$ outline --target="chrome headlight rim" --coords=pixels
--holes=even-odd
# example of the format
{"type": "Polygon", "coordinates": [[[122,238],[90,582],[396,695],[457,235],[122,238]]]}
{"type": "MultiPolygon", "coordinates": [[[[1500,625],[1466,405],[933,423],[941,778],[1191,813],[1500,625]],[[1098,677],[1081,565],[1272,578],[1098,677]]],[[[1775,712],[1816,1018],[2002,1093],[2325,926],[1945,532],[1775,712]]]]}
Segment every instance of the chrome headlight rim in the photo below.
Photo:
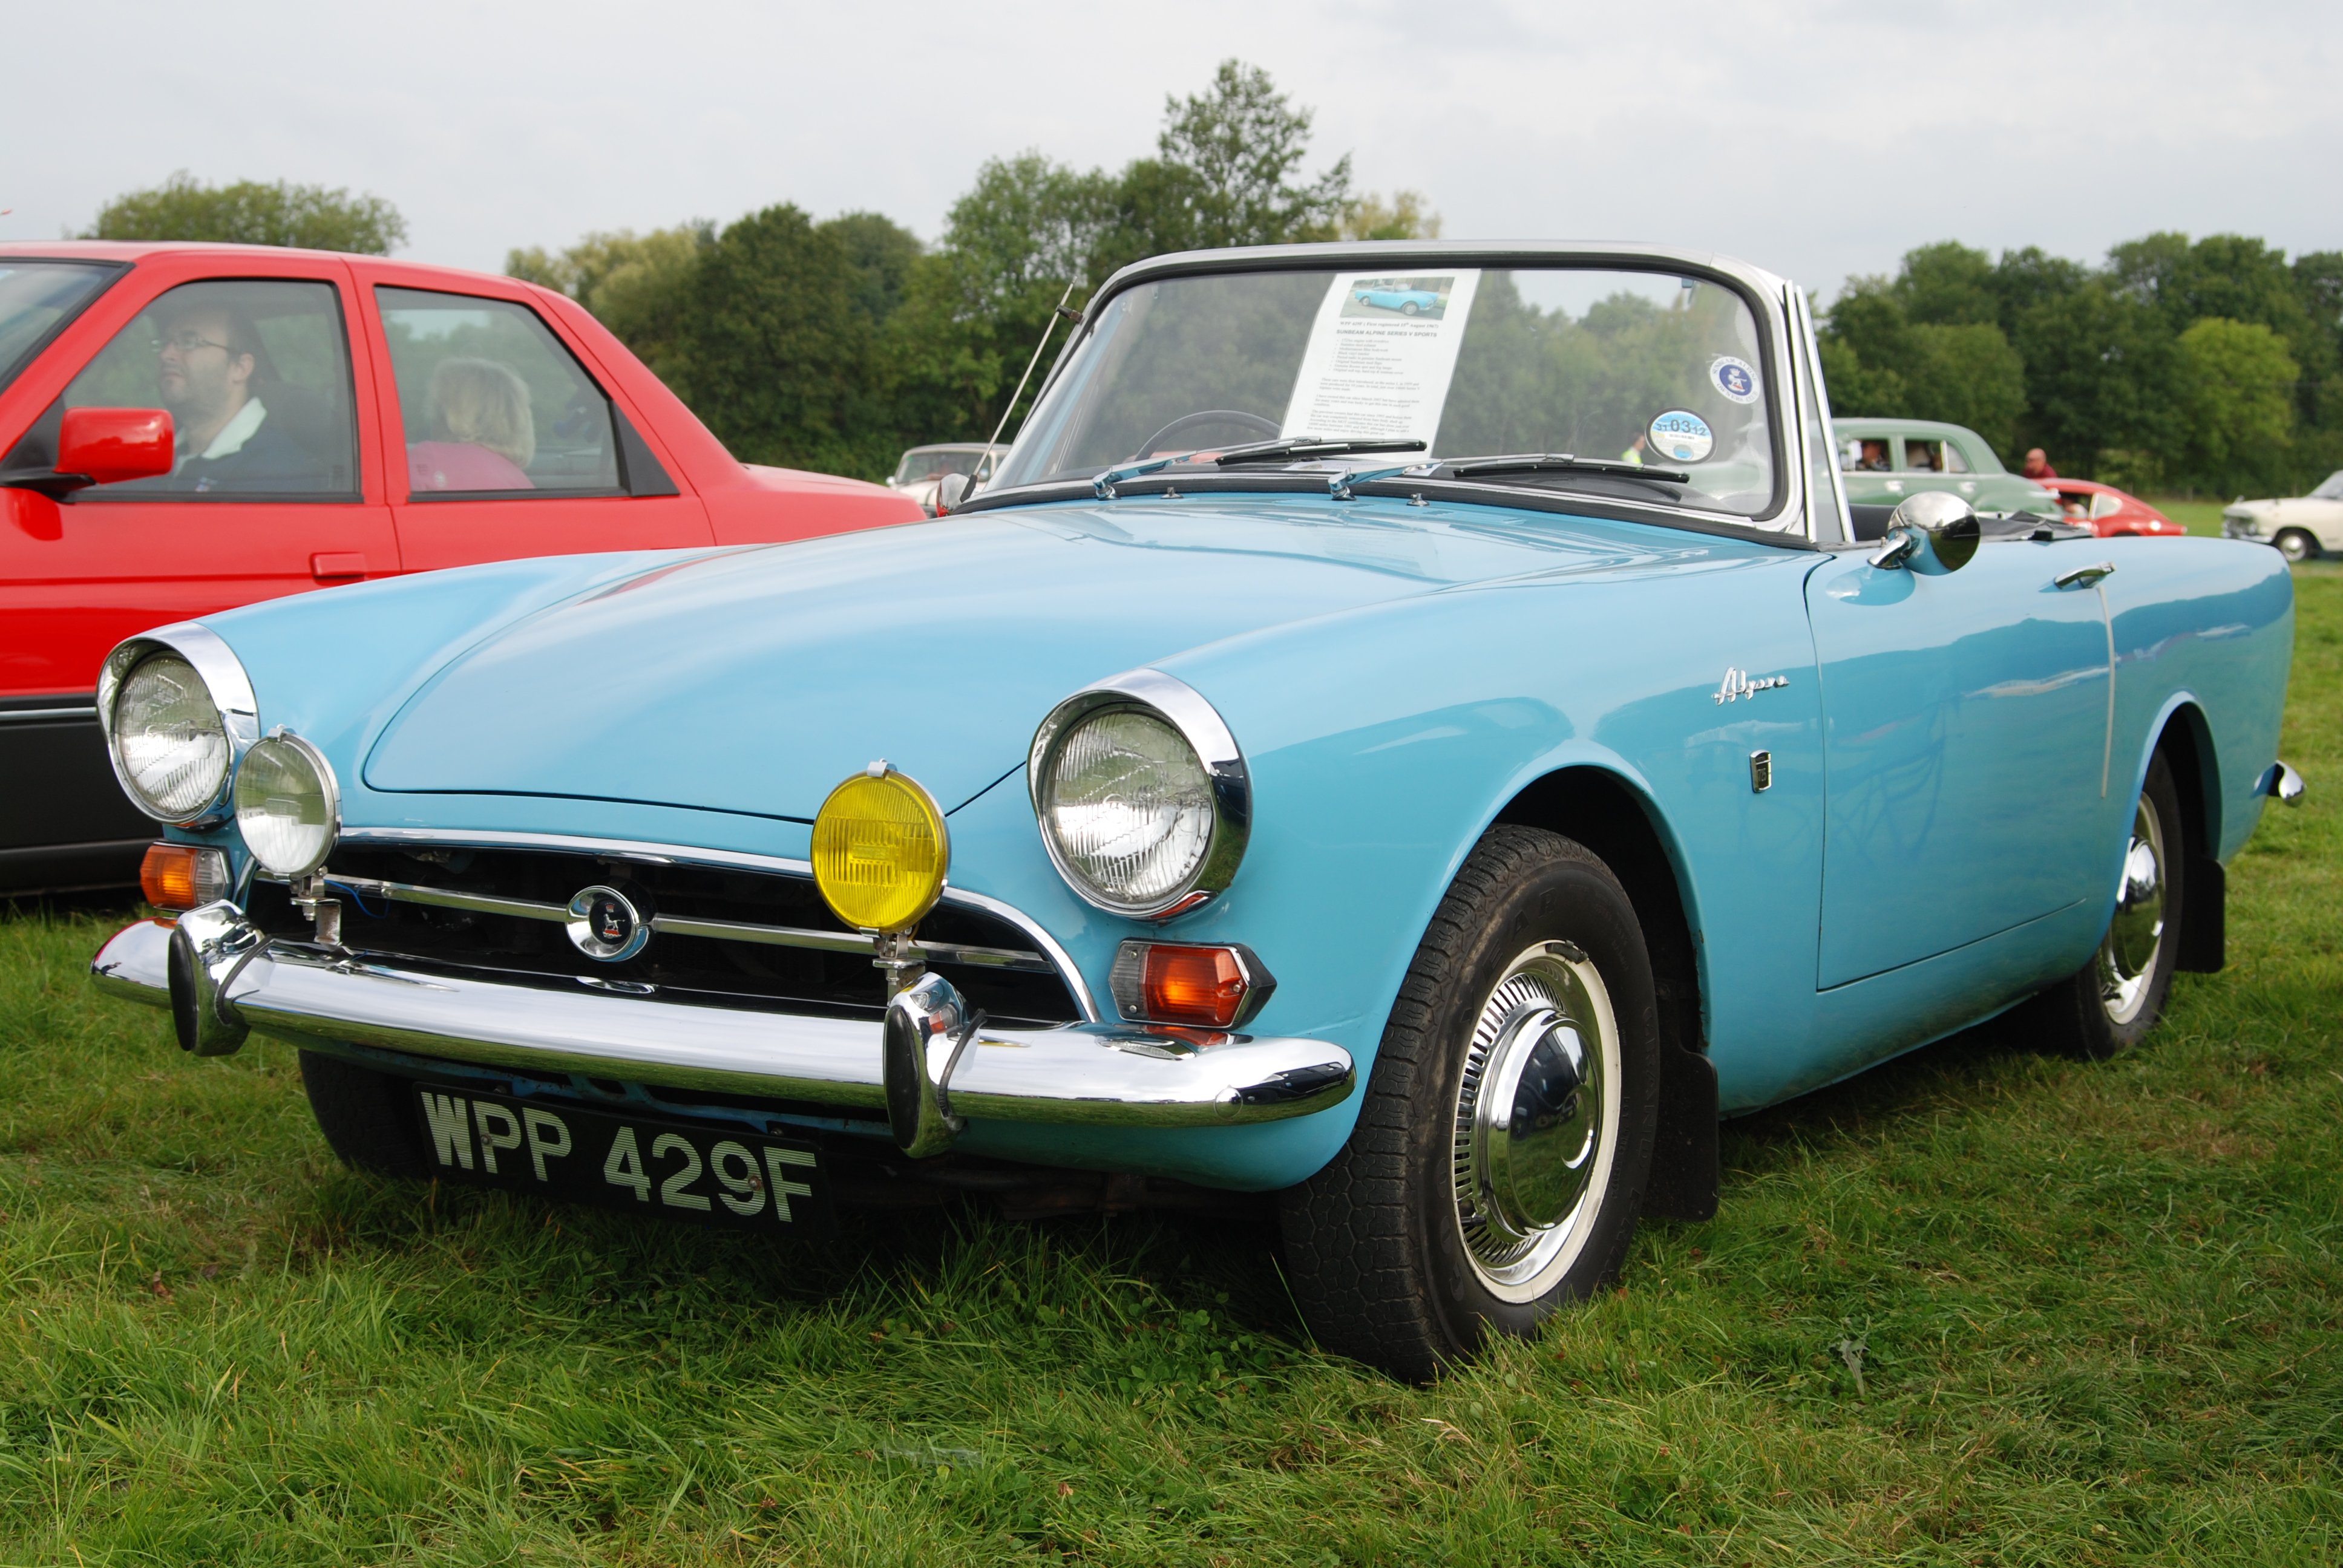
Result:
{"type": "Polygon", "coordinates": [[[1044,849],[1061,879],[1082,900],[1110,914],[1135,920],[1163,920],[1202,906],[1224,891],[1233,879],[1248,844],[1253,803],[1248,767],[1231,729],[1210,702],[1189,684],[1157,669],[1139,668],[1101,681],[1061,701],[1038,727],[1028,754],[1028,791],[1044,849]],[[1141,713],[1162,722],[1181,737],[1201,764],[1209,780],[1212,823],[1205,851],[1190,875],[1167,893],[1148,900],[1120,900],[1091,882],[1066,857],[1050,826],[1043,803],[1043,786],[1065,739],[1085,720],[1111,709],[1141,713]]]}
{"type": "Polygon", "coordinates": [[[125,640],[109,653],[99,672],[95,703],[109,763],[125,795],[136,808],[154,820],[190,829],[216,826],[231,819],[234,781],[244,754],[259,738],[256,702],[248,675],[225,640],[196,622],[164,627],[125,640]],[[228,749],[227,764],[216,791],[191,814],[171,814],[156,810],[133,788],[118,752],[115,709],[129,675],[149,658],[166,654],[177,657],[193,668],[219,713],[228,749]]]}
{"type": "Polygon", "coordinates": [[[341,825],[338,777],[320,749],[293,730],[281,726],[246,749],[234,769],[229,789],[232,817],[239,838],[255,864],[269,877],[292,882],[323,869],[339,842],[341,825]],[[267,746],[282,746],[300,756],[315,777],[324,801],[325,830],[322,849],[307,863],[295,870],[285,870],[269,864],[257,851],[244,826],[241,810],[235,807],[236,786],[253,753],[267,746]]]}

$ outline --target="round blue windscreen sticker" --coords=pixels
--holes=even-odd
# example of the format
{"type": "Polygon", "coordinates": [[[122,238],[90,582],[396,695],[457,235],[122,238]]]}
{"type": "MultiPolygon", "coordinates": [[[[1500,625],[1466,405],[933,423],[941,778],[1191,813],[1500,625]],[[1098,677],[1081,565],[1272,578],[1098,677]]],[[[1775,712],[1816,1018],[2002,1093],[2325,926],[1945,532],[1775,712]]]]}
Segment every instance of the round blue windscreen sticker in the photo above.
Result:
{"type": "Polygon", "coordinates": [[[1756,371],[1747,361],[1735,356],[1720,356],[1712,360],[1709,374],[1715,386],[1726,398],[1736,404],[1746,405],[1755,402],[1759,395],[1756,371]]]}
{"type": "Polygon", "coordinates": [[[1676,409],[1661,413],[1652,420],[1648,428],[1649,446],[1662,459],[1685,463],[1697,463],[1705,459],[1715,448],[1715,436],[1709,425],[1696,414],[1687,410],[1676,409]]]}

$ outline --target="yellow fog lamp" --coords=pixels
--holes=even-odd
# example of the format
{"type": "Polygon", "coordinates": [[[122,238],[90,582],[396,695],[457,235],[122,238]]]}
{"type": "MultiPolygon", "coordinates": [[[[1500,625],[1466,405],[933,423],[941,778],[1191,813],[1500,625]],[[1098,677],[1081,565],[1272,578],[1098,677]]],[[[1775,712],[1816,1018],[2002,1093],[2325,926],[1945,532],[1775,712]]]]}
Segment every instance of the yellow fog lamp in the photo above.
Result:
{"type": "Polygon", "coordinates": [[[949,833],[942,813],[924,787],[880,760],[834,787],[817,814],[811,837],[815,883],[829,907],[845,925],[878,935],[882,963],[900,955],[903,940],[940,898],[950,864],[949,833]]]}

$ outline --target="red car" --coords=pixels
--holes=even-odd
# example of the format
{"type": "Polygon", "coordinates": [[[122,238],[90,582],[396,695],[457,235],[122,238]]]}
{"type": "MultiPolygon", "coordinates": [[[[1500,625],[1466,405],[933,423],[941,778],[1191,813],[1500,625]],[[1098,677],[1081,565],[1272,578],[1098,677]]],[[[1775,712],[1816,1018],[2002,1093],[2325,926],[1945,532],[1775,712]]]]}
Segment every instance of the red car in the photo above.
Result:
{"type": "Polygon", "coordinates": [[[2137,498],[2108,485],[2085,480],[2053,477],[2039,481],[2057,496],[2066,520],[2089,526],[2099,537],[2185,535],[2186,528],[2137,498]]]}
{"type": "Polygon", "coordinates": [[[509,278],[356,256],[249,246],[76,243],[0,245],[0,894],[130,884],[153,831],[114,782],[92,707],[99,663],[123,638],[161,624],[329,584],[522,556],[772,541],[920,519],[918,501],[874,484],[739,463],[644,365],[572,300],[509,278]]]}

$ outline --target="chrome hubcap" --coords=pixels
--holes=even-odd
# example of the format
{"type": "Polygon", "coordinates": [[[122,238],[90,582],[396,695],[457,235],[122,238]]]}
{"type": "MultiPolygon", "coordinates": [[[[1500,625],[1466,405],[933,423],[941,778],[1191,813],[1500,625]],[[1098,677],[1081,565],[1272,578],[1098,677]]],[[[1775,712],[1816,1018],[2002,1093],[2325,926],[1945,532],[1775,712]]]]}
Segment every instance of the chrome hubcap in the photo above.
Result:
{"type": "Polygon", "coordinates": [[[2299,562],[2308,558],[2308,551],[2306,540],[2298,534],[2290,532],[2280,537],[2278,542],[2278,548],[2282,555],[2291,562],[2299,562]]]}
{"type": "Polygon", "coordinates": [[[1577,1257],[1601,1203],[1615,1144],[1620,1073],[1615,1020],[1599,973],[1584,955],[1567,943],[1542,943],[1517,956],[1486,999],[1475,1023],[1453,1110],[1454,1211],[1466,1254],[1484,1286],[1505,1301],[1530,1301],[1544,1293],[1577,1257]]]}
{"type": "Polygon", "coordinates": [[[2133,1022],[2146,1004],[2165,930],[2165,841],[2157,811],[2145,793],[2138,803],[2129,845],[2124,861],[2115,914],[2099,950],[2097,963],[2101,999],[2110,1019],[2119,1026],[2133,1022]]]}

